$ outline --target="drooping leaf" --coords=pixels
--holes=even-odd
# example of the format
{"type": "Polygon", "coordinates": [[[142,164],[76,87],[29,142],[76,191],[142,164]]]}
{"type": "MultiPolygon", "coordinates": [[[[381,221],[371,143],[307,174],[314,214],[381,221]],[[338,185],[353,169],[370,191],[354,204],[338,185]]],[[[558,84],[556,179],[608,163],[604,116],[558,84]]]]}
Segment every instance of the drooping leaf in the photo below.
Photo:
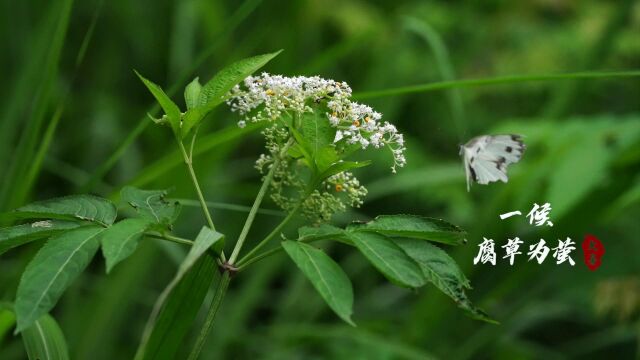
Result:
{"type": "Polygon", "coordinates": [[[194,108],[198,106],[199,102],[199,98],[202,87],[197,76],[192,82],[188,84],[185,88],[184,96],[187,109],[189,110],[194,108]]]}
{"type": "Polygon", "coordinates": [[[205,255],[194,265],[178,283],[165,301],[160,313],[155,318],[153,325],[148,325],[135,357],[136,360],[158,360],[162,359],[171,360],[176,358],[176,354],[190,330],[213,281],[219,281],[220,277],[216,262],[212,256],[205,255]]]}
{"type": "Polygon", "coordinates": [[[395,243],[389,238],[383,235],[371,232],[348,232],[349,236],[352,242],[369,261],[384,275],[391,281],[396,284],[405,287],[416,288],[425,284],[425,279],[419,266],[395,243]]]}
{"type": "Polygon", "coordinates": [[[108,228],[99,235],[103,255],[106,261],[106,272],[109,273],[113,267],[121,261],[125,259],[133,253],[137,247],[139,241],[150,224],[149,219],[131,218],[120,221],[108,228]]]}
{"type": "Polygon", "coordinates": [[[26,244],[32,241],[49,237],[55,234],[81,226],[81,223],[59,220],[45,220],[41,221],[4,228],[0,228],[0,255],[12,248],[26,244]]]}
{"type": "Polygon", "coordinates": [[[77,278],[90,262],[98,249],[99,243],[98,236],[105,228],[94,226],[89,226],[73,229],[53,237],[45,244],[31,261],[24,272],[18,287],[15,308],[18,325],[16,331],[19,332],[32,325],[35,321],[54,307],[57,301],[70,284],[77,278]]]}
{"type": "Polygon", "coordinates": [[[208,112],[224,101],[224,97],[234,86],[242,81],[247,77],[265,65],[282,51],[282,50],[272,53],[264,54],[241,60],[226,67],[219,72],[208,82],[202,88],[199,99],[199,106],[208,112]]]}
{"type": "Polygon", "coordinates": [[[114,204],[106,199],[90,195],[73,195],[71,196],[61,197],[32,203],[21,207],[10,212],[3,214],[3,218],[8,220],[15,219],[50,219],[73,220],[82,220],[94,222],[104,226],[107,226],[113,223],[117,215],[117,210],[114,204]]]}
{"type": "Polygon", "coordinates": [[[353,291],[351,281],[338,264],[322,251],[307,244],[294,241],[284,241],[282,245],[286,252],[311,282],[329,306],[338,316],[351,325],[355,326],[351,318],[353,303],[353,291]]]}
{"type": "Polygon", "coordinates": [[[23,330],[21,334],[27,355],[30,360],[66,360],[70,358],[64,334],[55,319],[48,314],[45,314],[27,328],[23,330]]]}
{"type": "MultiPolygon", "coordinates": [[[[209,248],[213,247],[217,242],[223,242],[225,236],[204,226],[200,231],[187,255],[180,265],[176,274],[157,299],[148,321],[136,359],[150,359],[165,358],[170,359],[174,358],[172,354],[177,350],[179,343],[171,340],[175,347],[161,353],[157,350],[166,346],[158,342],[162,341],[155,332],[163,333],[168,332],[181,339],[186,333],[186,329],[176,332],[176,329],[167,328],[167,323],[178,322],[184,327],[188,325],[174,317],[181,316],[180,309],[174,307],[183,302],[187,302],[189,307],[197,307],[205,297],[195,302],[184,297],[192,295],[183,293],[184,290],[194,286],[198,289],[205,284],[200,281],[208,279],[207,285],[211,283],[212,274],[202,279],[193,278],[193,273],[192,269],[200,267],[199,271],[211,272],[209,262],[212,256],[205,256],[204,262],[199,261],[209,248]]],[[[195,316],[198,309],[186,309],[195,316]]],[[[200,299],[194,293],[195,300],[200,299]]]]}
{"type": "Polygon", "coordinates": [[[420,239],[401,238],[393,240],[410,257],[418,264],[422,271],[425,278],[436,286],[440,290],[455,301],[457,305],[473,318],[489,322],[496,323],[485,312],[473,305],[465,293],[465,289],[471,288],[468,280],[456,263],[446,252],[434,245],[420,239]]]}
{"type": "Polygon", "coordinates": [[[168,96],[163,90],[160,86],[152,82],[145,78],[136,71],[135,72],[136,74],[156,99],[164,111],[168,118],[174,134],[179,135],[181,132],[181,113],[179,108],[168,96]]]}
{"type": "Polygon", "coordinates": [[[166,190],[143,190],[130,186],[126,186],[121,191],[121,201],[125,202],[135,209],[141,217],[149,220],[155,223],[169,226],[176,220],[180,212],[181,208],[180,204],[176,202],[170,202],[165,199],[168,193],[166,190]]]}
{"type": "Polygon", "coordinates": [[[355,225],[349,228],[360,231],[370,231],[390,236],[414,238],[432,241],[452,245],[464,244],[466,233],[461,229],[443,220],[412,215],[382,215],[367,223],[355,225]]]}

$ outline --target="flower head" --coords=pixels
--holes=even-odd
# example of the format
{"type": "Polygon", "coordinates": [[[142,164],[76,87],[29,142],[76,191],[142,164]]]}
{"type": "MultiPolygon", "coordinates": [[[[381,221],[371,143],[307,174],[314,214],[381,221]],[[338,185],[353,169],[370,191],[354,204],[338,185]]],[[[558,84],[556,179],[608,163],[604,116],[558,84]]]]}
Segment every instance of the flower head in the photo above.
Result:
{"type": "MultiPolygon", "coordinates": [[[[382,120],[382,115],[368,106],[351,100],[352,90],[345,82],[324,79],[317,76],[309,77],[302,76],[288,77],[264,73],[258,76],[248,76],[241,85],[236,85],[227,96],[227,103],[234,112],[238,112],[241,117],[238,125],[244,127],[247,123],[266,122],[273,123],[262,132],[267,140],[268,155],[261,156],[256,165],[262,171],[268,168],[297,130],[304,127],[305,116],[312,114],[320,121],[326,121],[325,126],[331,131],[329,144],[337,155],[350,153],[357,148],[389,149],[394,159],[392,170],[395,174],[397,167],[402,167],[406,164],[404,140],[394,125],[382,120]]],[[[350,172],[344,171],[322,180],[320,188],[307,193],[303,191],[304,181],[299,157],[290,157],[283,160],[272,181],[272,198],[284,209],[290,208],[297,201],[290,191],[285,191],[286,187],[297,189],[299,201],[302,201],[303,213],[312,212],[314,207],[325,218],[335,212],[344,210],[345,205],[360,206],[367,191],[350,172]]]]}

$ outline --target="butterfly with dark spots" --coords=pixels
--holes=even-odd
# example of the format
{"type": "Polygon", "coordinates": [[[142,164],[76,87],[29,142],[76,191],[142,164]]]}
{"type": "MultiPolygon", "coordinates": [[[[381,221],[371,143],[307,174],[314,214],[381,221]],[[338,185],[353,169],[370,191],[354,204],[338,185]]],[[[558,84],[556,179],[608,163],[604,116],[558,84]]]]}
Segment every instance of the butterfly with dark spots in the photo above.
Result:
{"type": "Polygon", "coordinates": [[[511,164],[518,162],[521,158],[526,147],[520,135],[510,135],[486,135],[475,137],[460,147],[460,155],[463,156],[467,182],[467,189],[469,192],[472,181],[481,184],[486,184],[500,180],[505,183],[508,181],[507,172],[507,167],[511,164]]]}

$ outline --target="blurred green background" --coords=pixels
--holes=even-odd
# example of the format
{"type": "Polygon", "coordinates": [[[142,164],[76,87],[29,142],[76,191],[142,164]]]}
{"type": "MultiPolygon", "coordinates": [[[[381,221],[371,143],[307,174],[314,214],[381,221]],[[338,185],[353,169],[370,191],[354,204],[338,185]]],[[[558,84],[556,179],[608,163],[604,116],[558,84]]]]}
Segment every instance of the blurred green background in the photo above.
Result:
{"type": "MultiPolygon", "coordinates": [[[[449,299],[432,286],[415,293],[389,284],[358,253],[343,247],[322,244],[345,269],[355,285],[355,329],[339,321],[289,259],[279,254],[235,278],[202,358],[465,359],[562,358],[638,358],[640,335],[640,81],[636,78],[535,82],[454,89],[363,99],[401,129],[408,141],[408,165],[396,175],[389,173],[390,158],[383,154],[376,165],[356,172],[370,192],[363,208],[335,219],[336,225],[381,214],[410,213],[445,218],[469,231],[469,244],[449,251],[472,281],[471,299],[502,323],[496,326],[468,319],[449,299]],[[512,267],[499,259],[497,266],[473,266],[472,260],[483,237],[493,238],[498,246],[518,235],[526,247],[542,238],[552,244],[568,236],[580,245],[586,232],[596,235],[607,247],[601,268],[591,273],[583,264],[580,248],[572,254],[577,266],[555,265],[550,256],[543,265],[530,264],[522,254],[512,267]],[[509,184],[475,185],[468,194],[457,147],[475,135],[518,132],[529,146],[522,161],[511,167],[509,184]],[[523,216],[501,221],[497,215],[517,209],[526,214],[535,203],[551,202],[553,227],[531,227],[523,216]]],[[[5,211],[29,201],[80,192],[114,197],[126,183],[145,188],[173,188],[172,197],[191,199],[195,197],[167,129],[147,125],[154,101],[133,73],[133,68],[169,90],[182,105],[182,88],[197,75],[204,81],[226,64],[250,55],[285,49],[264,71],[289,75],[318,75],[348,82],[356,93],[445,80],[595,70],[640,70],[640,1],[553,0],[511,1],[387,1],[329,0],[291,1],[71,1],[2,1],[0,44],[0,211],[5,211]]],[[[153,302],[172,275],[185,249],[148,240],[107,278],[100,257],[60,300],[53,313],[63,328],[74,359],[123,359],[132,357],[153,302]]],[[[221,106],[205,120],[195,165],[207,198],[216,203],[250,205],[259,187],[259,176],[252,166],[264,145],[257,131],[238,131],[236,115],[221,106]]],[[[0,260],[0,301],[13,301],[19,277],[40,243],[6,253],[0,260]]],[[[221,231],[233,237],[239,233],[246,213],[214,204],[213,216],[221,231]]],[[[198,208],[186,206],[175,231],[183,237],[193,237],[204,221],[198,208]]],[[[0,359],[25,359],[20,338],[9,335],[0,341],[0,359]]],[[[249,240],[256,241],[276,224],[278,215],[260,215],[249,240]]]]}

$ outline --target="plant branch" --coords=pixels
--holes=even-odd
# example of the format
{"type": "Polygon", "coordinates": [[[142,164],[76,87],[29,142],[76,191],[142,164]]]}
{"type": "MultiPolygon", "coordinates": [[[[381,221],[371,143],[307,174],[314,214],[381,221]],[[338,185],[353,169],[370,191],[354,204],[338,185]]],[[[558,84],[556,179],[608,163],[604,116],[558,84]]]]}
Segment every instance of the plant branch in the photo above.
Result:
{"type": "Polygon", "coordinates": [[[283,148],[278,157],[274,161],[267,175],[264,180],[257,196],[248,215],[238,240],[229,259],[229,264],[234,264],[240,252],[260,206],[264,197],[273,178],[275,172],[279,166],[283,156],[285,155],[290,143],[287,143],[283,148]]]}
{"type": "Polygon", "coordinates": [[[258,194],[256,197],[251,209],[248,215],[240,235],[236,243],[228,262],[232,264],[235,262],[244,243],[254,220],[258,209],[270,184],[274,174],[275,170],[279,164],[280,159],[276,159],[263,182],[258,194]]]}
{"type": "MultiPolygon", "coordinates": [[[[186,164],[200,203],[202,209],[209,227],[214,231],[216,230],[211,216],[202,192],[198,181],[192,164],[192,160],[185,148],[183,142],[179,139],[177,139],[178,144],[184,160],[185,164],[186,164]]],[[[220,257],[224,262],[225,258],[224,253],[221,251],[220,257]]]]}
{"type": "Polygon", "coordinates": [[[191,240],[182,238],[168,234],[151,232],[149,233],[145,233],[145,235],[153,238],[170,241],[176,243],[192,246],[193,245],[193,241],[191,240]]]}
{"type": "Polygon", "coordinates": [[[282,229],[296,214],[302,203],[301,200],[289,213],[285,219],[268,235],[259,243],[247,254],[239,260],[237,265],[240,266],[243,264],[249,259],[270,241],[274,237],[279,234],[282,229]]]}
{"type": "MultiPolygon", "coordinates": [[[[273,248],[255,256],[245,260],[244,262],[238,264],[238,271],[243,271],[247,267],[252,264],[277,253],[283,250],[283,248],[280,244],[280,246],[273,248]]],[[[333,235],[329,236],[320,236],[311,238],[307,240],[303,239],[297,240],[297,241],[305,243],[309,243],[318,241],[332,239],[333,235]]]]}

